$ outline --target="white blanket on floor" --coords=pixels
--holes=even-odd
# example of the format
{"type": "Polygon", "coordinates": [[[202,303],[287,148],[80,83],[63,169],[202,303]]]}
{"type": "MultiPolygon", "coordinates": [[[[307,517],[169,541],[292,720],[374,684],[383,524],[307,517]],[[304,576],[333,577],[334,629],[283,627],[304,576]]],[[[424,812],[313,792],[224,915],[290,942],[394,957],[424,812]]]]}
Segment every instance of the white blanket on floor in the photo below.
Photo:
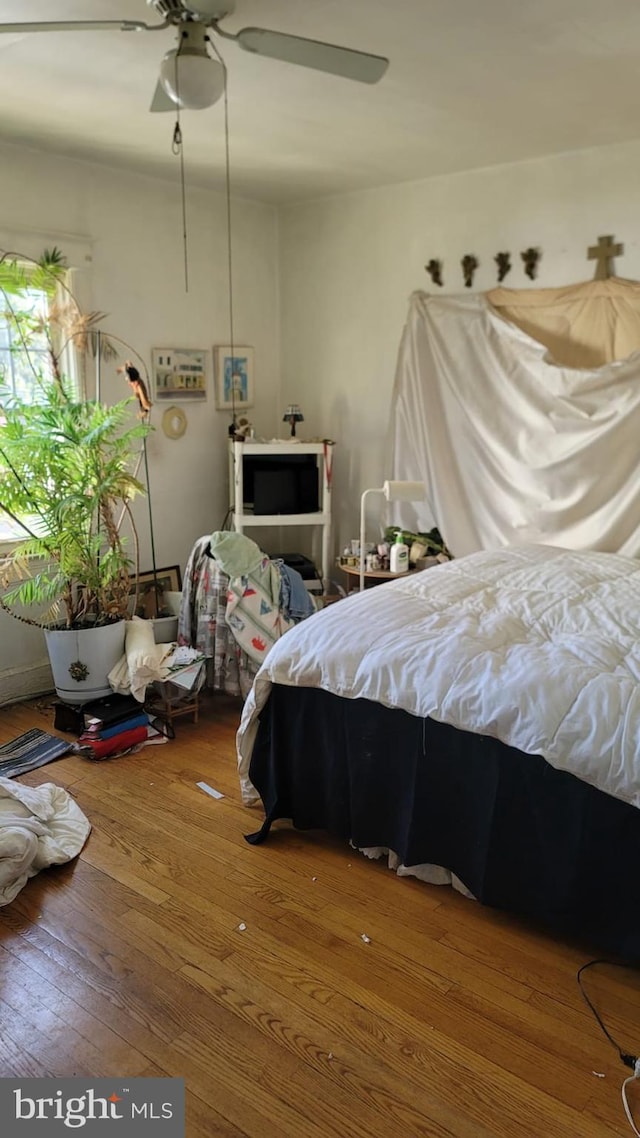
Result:
{"type": "Polygon", "coordinates": [[[80,852],[90,832],[90,823],[70,795],[63,789],[49,782],[36,788],[26,786],[0,776],[0,906],[10,904],[28,880],[43,868],[69,861],[80,852]]]}
{"type": "Polygon", "coordinates": [[[244,710],[238,741],[240,779],[246,803],[257,797],[249,779],[249,764],[260,712],[273,684],[319,688],[343,697],[367,699],[462,729],[497,739],[528,754],[542,755],[549,763],[626,802],[640,807],[640,561],[614,554],[568,551],[548,546],[525,546],[474,554],[347,598],[302,622],[273,647],[260,670],[244,710]]]}

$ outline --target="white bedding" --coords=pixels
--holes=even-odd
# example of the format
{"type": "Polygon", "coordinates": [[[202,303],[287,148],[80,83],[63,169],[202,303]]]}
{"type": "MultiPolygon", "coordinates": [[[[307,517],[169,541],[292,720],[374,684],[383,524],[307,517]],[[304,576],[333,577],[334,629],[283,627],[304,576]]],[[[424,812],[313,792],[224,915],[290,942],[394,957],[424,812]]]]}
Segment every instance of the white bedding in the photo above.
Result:
{"type": "Polygon", "coordinates": [[[544,546],[523,546],[471,555],[345,599],[296,626],[273,647],[258,674],[245,706],[238,736],[239,772],[244,801],[250,803],[258,797],[247,776],[259,715],[273,683],[319,688],[347,698],[364,698],[460,728],[496,738],[527,753],[542,755],[553,767],[566,770],[612,796],[640,807],[640,562],[614,554],[570,551],[544,546]]]}
{"type": "Polygon", "coordinates": [[[35,789],[0,776],[0,907],[10,903],[30,878],[44,868],[69,861],[81,851],[91,829],[90,823],[68,792],[52,783],[45,783],[35,789]]]}

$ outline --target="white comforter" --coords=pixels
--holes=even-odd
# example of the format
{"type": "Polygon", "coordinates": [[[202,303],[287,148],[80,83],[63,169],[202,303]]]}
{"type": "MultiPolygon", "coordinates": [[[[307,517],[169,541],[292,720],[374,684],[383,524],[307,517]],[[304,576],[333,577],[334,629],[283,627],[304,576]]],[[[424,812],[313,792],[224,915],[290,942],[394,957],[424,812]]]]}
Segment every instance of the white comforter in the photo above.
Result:
{"type": "Polygon", "coordinates": [[[348,598],[297,625],[274,646],[260,670],[245,707],[238,737],[239,774],[245,802],[255,801],[256,795],[247,775],[259,715],[273,683],[319,688],[347,698],[365,698],[463,729],[494,737],[526,753],[542,755],[555,768],[566,770],[615,797],[640,807],[640,562],[614,554],[568,551],[548,546],[525,546],[471,555],[348,598]]]}
{"type": "Polygon", "coordinates": [[[0,777],[0,906],[10,903],[29,879],[43,868],[69,861],[81,851],[91,829],[90,823],[70,795],[62,788],[50,783],[34,788],[17,783],[8,778],[0,777]]]}

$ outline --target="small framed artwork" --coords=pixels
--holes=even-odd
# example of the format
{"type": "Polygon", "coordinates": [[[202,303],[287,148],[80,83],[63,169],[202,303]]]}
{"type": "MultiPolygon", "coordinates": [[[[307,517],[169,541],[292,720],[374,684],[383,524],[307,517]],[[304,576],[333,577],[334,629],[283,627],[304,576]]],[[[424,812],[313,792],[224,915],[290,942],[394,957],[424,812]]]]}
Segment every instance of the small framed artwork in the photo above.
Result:
{"type": "Polygon", "coordinates": [[[182,587],[182,581],[180,567],[176,565],[171,567],[159,568],[155,571],[149,570],[132,576],[129,594],[132,614],[147,619],[164,614],[166,608],[164,597],[166,593],[179,592],[182,587]],[[134,600],[137,591],[137,601],[134,608],[134,600]]]}
{"type": "Polygon", "coordinates": [[[216,406],[218,409],[238,410],[251,407],[254,401],[253,348],[234,345],[233,352],[230,346],[219,345],[214,347],[214,367],[216,406]]]}
{"type": "Polygon", "coordinates": [[[190,400],[207,399],[207,351],[194,349],[160,348],[152,350],[152,371],[156,401],[183,399],[190,400]]]}

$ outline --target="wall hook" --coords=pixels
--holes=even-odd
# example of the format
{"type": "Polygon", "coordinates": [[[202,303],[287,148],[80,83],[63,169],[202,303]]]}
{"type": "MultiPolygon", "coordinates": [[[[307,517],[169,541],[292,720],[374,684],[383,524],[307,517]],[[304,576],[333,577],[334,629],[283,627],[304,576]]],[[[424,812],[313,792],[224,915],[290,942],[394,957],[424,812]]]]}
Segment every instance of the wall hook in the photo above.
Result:
{"type": "Polygon", "coordinates": [[[498,283],[502,282],[511,269],[510,252],[500,252],[495,255],[494,259],[498,268],[498,283]]]}
{"type": "Polygon", "coordinates": [[[425,265],[425,269],[430,276],[433,283],[441,287],[443,286],[442,271],[442,260],[432,259],[425,265]]]}
{"type": "Polygon", "coordinates": [[[541,251],[535,247],[530,247],[520,253],[521,258],[524,263],[524,270],[526,275],[532,280],[536,279],[537,273],[537,267],[541,258],[541,251]]]}
{"type": "Polygon", "coordinates": [[[464,282],[466,287],[471,287],[473,283],[473,279],[476,269],[478,268],[479,262],[476,256],[471,254],[467,254],[461,259],[461,264],[463,272],[464,282]]]}

